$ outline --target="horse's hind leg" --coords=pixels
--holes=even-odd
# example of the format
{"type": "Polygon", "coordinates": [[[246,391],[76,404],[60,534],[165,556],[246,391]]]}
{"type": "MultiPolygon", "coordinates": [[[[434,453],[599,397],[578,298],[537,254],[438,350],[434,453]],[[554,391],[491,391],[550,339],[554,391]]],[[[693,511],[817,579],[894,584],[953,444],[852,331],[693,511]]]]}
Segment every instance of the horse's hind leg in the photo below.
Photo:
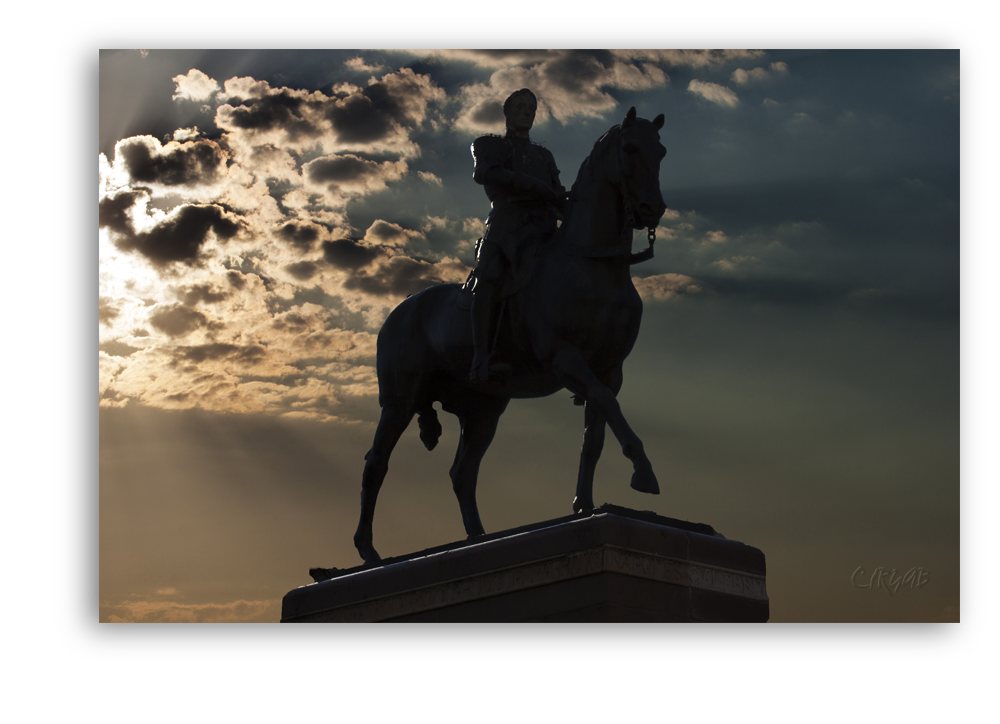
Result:
{"type": "Polygon", "coordinates": [[[552,359],[552,368],[561,378],[568,388],[575,392],[582,393],[586,396],[588,406],[594,404],[598,413],[605,419],[622,446],[623,454],[633,462],[634,471],[630,486],[639,491],[655,494],[659,494],[659,486],[641,441],[628,425],[612,390],[602,383],[590,369],[580,352],[573,347],[564,347],[552,359]]]}
{"type": "Polygon", "coordinates": [[[469,537],[484,535],[484,529],[479,516],[476,500],[476,488],[480,464],[495,434],[499,419],[510,400],[485,397],[472,400],[458,414],[462,429],[456,456],[450,472],[454,491],[459,503],[466,532],[469,537]]]}
{"type": "Polygon", "coordinates": [[[414,410],[409,405],[388,405],[383,407],[371,450],[367,454],[362,483],[361,500],[361,516],[354,538],[355,545],[364,561],[370,564],[381,560],[373,545],[373,536],[372,525],[377,496],[388,469],[388,463],[391,453],[413,416],[414,410]]]}

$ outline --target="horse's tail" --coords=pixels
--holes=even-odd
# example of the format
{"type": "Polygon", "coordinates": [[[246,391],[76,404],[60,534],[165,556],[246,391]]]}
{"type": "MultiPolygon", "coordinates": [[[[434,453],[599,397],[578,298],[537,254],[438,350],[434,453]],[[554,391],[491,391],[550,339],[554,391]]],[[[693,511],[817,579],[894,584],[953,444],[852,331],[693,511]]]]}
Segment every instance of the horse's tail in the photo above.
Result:
{"type": "Polygon", "coordinates": [[[432,402],[419,410],[418,417],[418,422],[420,433],[420,438],[428,451],[433,450],[437,444],[442,433],[442,428],[432,402]]]}

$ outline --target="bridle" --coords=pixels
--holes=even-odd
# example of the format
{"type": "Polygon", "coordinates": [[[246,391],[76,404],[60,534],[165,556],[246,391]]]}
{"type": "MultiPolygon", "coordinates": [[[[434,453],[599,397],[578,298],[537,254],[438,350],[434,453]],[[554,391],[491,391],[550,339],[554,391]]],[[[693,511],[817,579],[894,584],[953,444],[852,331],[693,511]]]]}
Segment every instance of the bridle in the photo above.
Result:
{"type": "Polygon", "coordinates": [[[631,253],[631,231],[643,227],[635,223],[637,218],[632,201],[634,195],[623,172],[624,167],[623,134],[620,125],[617,129],[617,150],[618,178],[616,183],[621,194],[625,212],[622,233],[622,242],[614,246],[597,248],[587,247],[566,242],[562,242],[565,251],[573,256],[592,258],[620,256],[626,254],[630,254],[629,265],[649,261],[654,256],[655,226],[647,227],[648,248],[638,253],[631,253]]]}

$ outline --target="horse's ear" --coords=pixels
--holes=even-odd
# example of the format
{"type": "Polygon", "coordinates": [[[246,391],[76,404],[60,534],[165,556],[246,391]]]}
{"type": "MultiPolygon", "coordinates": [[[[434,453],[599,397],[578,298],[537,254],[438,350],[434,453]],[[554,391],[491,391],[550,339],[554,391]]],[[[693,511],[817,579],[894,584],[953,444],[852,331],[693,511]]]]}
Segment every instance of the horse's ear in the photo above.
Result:
{"type": "Polygon", "coordinates": [[[662,129],[665,119],[664,114],[659,114],[652,122],[654,127],[658,130],[662,129]]]}
{"type": "Polygon", "coordinates": [[[630,108],[630,109],[626,115],[624,122],[622,123],[622,127],[627,127],[633,124],[636,118],[636,110],[634,106],[630,108]]]}

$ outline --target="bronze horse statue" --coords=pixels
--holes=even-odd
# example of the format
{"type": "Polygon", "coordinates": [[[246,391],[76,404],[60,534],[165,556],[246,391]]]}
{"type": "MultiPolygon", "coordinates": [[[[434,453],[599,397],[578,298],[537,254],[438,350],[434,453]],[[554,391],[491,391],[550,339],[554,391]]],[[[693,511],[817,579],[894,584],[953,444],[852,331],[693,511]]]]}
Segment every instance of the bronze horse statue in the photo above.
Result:
{"type": "Polygon", "coordinates": [[[536,247],[534,269],[521,289],[508,298],[500,314],[507,318],[495,327],[502,356],[510,365],[510,376],[483,383],[468,380],[473,351],[470,312],[460,304],[461,284],[440,284],[408,297],[389,314],[377,338],[377,363],[381,415],[363,473],[360,522],[353,541],[367,565],[381,560],[373,545],[372,527],[376,498],[387,472],[390,454],[414,415],[418,415],[420,437],[429,451],[434,448],[442,431],[433,403],[460,418],[461,436],[450,474],[468,537],[485,534],[475,501],[479,465],[495,434],[499,419],[512,398],[536,398],[567,388],[585,408],[585,430],[573,510],[577,512],[593,509],[593,478],[608,424],[635,468],[630,486],[645,493],[659,493],[658,484],[641,442],[625,420],[616,398],[623,382],[622,365],[637,339],[643,304],[631,280],[630,264],[652,255],[631,255],[632,229],[649,228],[649,240],[666,209],[659,187],[659,166],[666,152],[657,135],[665,120],[662,114],[652,121],[638,118],[632,107],[622,123],[601,136],[582,165],[570,194],[564,221],[552,238],[536,247]]]}

